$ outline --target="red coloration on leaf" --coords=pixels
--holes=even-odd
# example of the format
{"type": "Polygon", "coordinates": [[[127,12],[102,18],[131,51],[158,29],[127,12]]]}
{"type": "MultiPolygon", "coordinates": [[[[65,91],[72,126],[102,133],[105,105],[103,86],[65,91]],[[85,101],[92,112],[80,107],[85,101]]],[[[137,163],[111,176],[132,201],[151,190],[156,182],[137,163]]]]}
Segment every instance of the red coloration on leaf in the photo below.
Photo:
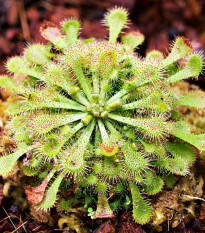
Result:
{"type": "Polygon", "coordinates": [[[116,145],[114,144],[112,145],[102,145],[102,149],[106,151],[108,153],[112,153],[116,145]]]}
{"type": "Polygon", "coordinates": [[[193,47],[189,39],[183,36],[180,36],[180,38],[183,38],[184,43],[189,47],[192,49],[193,49],[193,47]]]}
{"type": "Polygon", "coordinates": [[[109,218],[115,218],[116,217],[113,213],[111,214],[107,214],[105,209],[103,206],[100,214],[101,215],[96,215],[95,214],[94,219],[109,218]]]}
{"type": "Polygon", "coordinates": [[[107,142],[103,143],[100,145],[101,151],[102,154],[106,156],[113,156],[117,153],[119,148],[116,142],[117,142],[117,139],[113,137],[111,137],[107,142]]]}
{"type": "Polygon", "coordinates": [[[47,40],[50,40],[51,38],[55,39],[56,37],[56,39],[60,37],[60,30],[58,26],[54,23],[48,21],[44,21],[43,25],[40,28],[40,32],[43,37],[47,40]]]}
{"type": "Polygon", "coordinates": [[[98,200],[97,209],[94,216],[94,219],[101,218],[113,218],[116,216],[113,213],[113,212],[110,207],[108,201],[106,197],[103,193],[98,193],[98,200]]]}

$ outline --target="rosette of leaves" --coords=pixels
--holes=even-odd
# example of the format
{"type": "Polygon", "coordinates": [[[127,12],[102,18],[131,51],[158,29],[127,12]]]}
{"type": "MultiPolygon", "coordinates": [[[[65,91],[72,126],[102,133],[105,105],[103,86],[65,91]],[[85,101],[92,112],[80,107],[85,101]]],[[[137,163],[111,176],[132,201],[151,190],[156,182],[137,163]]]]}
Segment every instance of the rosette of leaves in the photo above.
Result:
{"type": "Polygon", "coordinates": [[[85,209],[92,203],[97,203],[96,211],[92,214],[93,218],[114,217],[113,210],[130,201],[132,196],[133,210],[133,216],[136,222],[143,224],[147,223],[152,216],[151,209],[144,196],[157,194],[166,183],[169,187],[174,183],[174,174],[183,176],[189,174],[189,166],[193,164],[195,157],[194,148],[205,151],[205,134],[196,135],[192,134],[188,123],[180,119],[180,114],[176,112],[175,106],[184,105],[199,108],[205,108],[205,97],[202,91],[194,91],[185,96],[178,96],[170,89],[170,84],[177,82],[190,77],[197,77],[203,68],[203,59],[201,54],[194,51],[188,39],[181,37],[177,37],[171,47],[171,51],[166,57],[160,52],[155,50],[148,52],[145,58],[141,58],[134,52],[135,48],[143,42],[144,37],[140,32],[132,31],[121,37],[121,42],[116,41],[122,29],[126,26],[128,15],[124,8],[114,8],[107,13],[104,22],[109,29],[109,40],[98,41],[92,38],[86,40],[78,39],[78,32],[80,28],[80,22],[75,19],[69,19],[62,22],[61,27],[49,22],[44,23],[40,30],[42,36],[50,42],[49,44],[31,44],[25,50],[23,55],[10,58],[6,64],[9,72],[27,75],[27,79],[18,83],[8,76],[0,76],[0,86],[11,90],[18,97],[18,101],[9,105],[6,112],[11,116],[11,131],[17,143],[17,148],[13,153],[0,157],[0,174],[8,174],[16,162],[27,152],[31,152],[32,156],[28,159],[29,163],[26,167],[21,165],[23,172],[27,175],[38,175],[44,179],[39,187],[26,187],[26,193],[30,202],[38,204],[40,208],[48,209],[54,206],[58,192],[63,187],[62,183],[74,183],[82,193],[74,198],[85,196],[85,209]],[[126,201],[121,197],[110,204],[108,198],[110,194],[120,192],[125,193],[126,189],[131,196],[126,193],[126,201]],[[120,182],[124,188],[119,191],[120,182]],[[92,195],[98,195],[98,202],[92,195]],[[178,65],[178,60],[183,66],[178,65]]]}

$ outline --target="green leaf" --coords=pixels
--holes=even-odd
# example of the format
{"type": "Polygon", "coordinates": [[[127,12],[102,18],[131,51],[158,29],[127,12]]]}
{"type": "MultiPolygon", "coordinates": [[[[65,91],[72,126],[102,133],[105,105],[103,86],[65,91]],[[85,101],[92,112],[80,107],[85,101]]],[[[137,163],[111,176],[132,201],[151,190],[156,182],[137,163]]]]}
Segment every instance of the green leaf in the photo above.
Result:
{"type": "Polygon", "coordinates": [[[125,159],[125,163],[127,167],[130,171],[133,171],[139,173],[143,170],[147,168],[148,163],[144,157],[138,152],[132,149],[132,148],[127,142],[122,145],[121,150],[123,153],[125,159]]]}
{"type": "Polygon", "coordinates": [[[205,134],[203,134],[195,135],[190,133],[190,128],[186,121],[178,121],[173,124],[174,127],[173,128],[172,135],[185,141],[191,144],[200,150],[205,151],[205,134]]]}
{"type": "Polygon", "coordinates": [[[153,92],[155,93],[151,93],[148,97],[140,99],[138,101],[126,104],[122,106],[123,111],[124,110],[133,109],[137,109],[142,107],[147,108],[155,109],[159,111],[160,112],[164,112],[171,109],[166,103],[164,100],[164,95],[158,92],[153,92]]]}
{"type": "Polygon", "coordinates": [[[47,88],[42,91],[38,91],[27,93],[27,95],[24,101],[25,108],[27,107],[28,110],[31,110],[45,108],[55,108],[60,109],[58,108],[67,109],[84,111],[85,109],[85,107],[72,100],[65,97],[60,94],[54,89],[48,90],[48,88],[47,88]]]}
{"type": "Polygon", "coordinates": [[[116,210],[116,209],[121,207],[121,203],[122,195],[121,197],[111,203],[110,206],[112,210],[116,210]]]}
{"type": "Polygon", "coordinates": [[[143,34],[138,31],[133,31],[129,32],[123,36],[121,38],[123,44],[130,46],[131,49],[133,49],[137,47],[137,46],[142,44],[145,38],[143,34]]]}
{"type": "Polygon", "coordinates": [[[80,85],[89,101],[92,102],[92,97],[90,81],[88,79],[84,74],[83,71],[83,59],[85,55],[82,53],[85,51],[81,51],[79,47],[75,46],[76,47],[72,46],[73,47],[69,48],[66,52],[65,58],[65,62],[72,70],[80,85]],[[75,55],[75,56],[72,55],[76,54],[75,55]]]}
{"type": "Polygon", "coordinates": [[[75,44],[77,41],[78,33],[80,26],[80,22],[78,20],[74,19],[68,19],[70,20],[66,20],[61,23],[63,31],[65,32],[67,36],[67,40],[69,44],[70,45],[75,44]]]}
{"type": "Polygon", "coordinates": [[[41,152],[47,156],[51,158],[53,158],[59,153],[63,146],[77,131],[83,127],[83,125],[84,124],[80,123],[79,124],[72,128],[71,128],[67,125],[63,126],[60,133],[58,134],[49,135],[45,143],[42,143],[41,152]]]}
{"type": "Polygon", "coordinates": [[[180,59],[185,57],[192,51],[192,47],[189,40],[187,38],[183,37],[177,37],[173,44],[173,45],[172,49],[170,53],[161,63],[161,67],[166,67],[180,59]]]}
{"type": "Polygon", "coordinates": [[[41,81],[43,76],[42,68],[38,67],[35,67],[35,68],[26,63],[27,62],[22,59],[24,58],[18,57],[13,57],[9,59],[6,65],[8,70],[9,71],[13,73],[17,73],[26,74],[40,79],[41,81]]]}
{"type": "Polygon", "coordinates": [[[33,145],[31,146],[24,147],[22,148],[17,148],[19,149],[15,152],[9,155],[7,155],[0,157],[0,173],[1,175],[5,175],[9,173],[12,169],[17,160],[25,153],[35,148],[36,146],[37,145],[33,145]]]}
{"type": "Polygon", "coordinates": [[[143,185],[144,189],[145,192],[150,195],[154,195],[161,191],[163,187],[164,183],[161,177],[155,174],[150,171],[146,171],[145,180],[145,184],[143,185]],[[146,182],[149,181],[149,183],[146,182]]]}
{"type": "Polygon", "coordinates": [[[62,181],[65,175],[63,171],[62,173],[60,173],[51,186],[46,190],[43,201],[39,204],[39,207],[43,209],[48,209],[52,207],[54,205],[57,198],[57,193],[59,189],[60,184],[62,181]]]}
{"type": "Polygon", "coordinates": [[[157,117],[145,118],[135,118],[122,117],[122,116],[109,113],[108,116],[108,117],[117,121],[119,121],[126,124],[137,127],[142,129],[148,134],[152,137],[163,137],[164,132],[169,132],[169,134],[172,130],[172,124],[170,123],[164,122],[161,118],[157,117]]]}
{"type": "Polygon", "coordinates": [[[175,175],[170,173],[168,174],[164,173],[163,176],[163,177],[165,181],[166,186],[169,188],[171,188],[174,184],[176,180],[176,176],[175,175]]]}
{"type": "Polygon", "coordinates": [[[0,76],[0,87],[4,87],[5,88],[13,91],[19,93],[23,93],[26,91],[22,88],[24,87],[19,87],[12,79],[6,76],[0,76]]]}
{"type": "Polygon", "coordinates": [[[49,57],[49,53],[48,49],[45,45],[41,44],[31,44],[25,51],[25,56],[26,60],[32,64],[42,65],[46,65],[50,60],[49,57]]]}
{"type": "Polygon", "coordinates": [[[26,116],[19,115],[19,116],[14,117],[12,120],[12,129],[15,131],[22,130],[22,128],[26,127],[29,122],[29,118],[26,116]]]}
{"type": "Polygon", "coordinates": [[[113,157],[109,157],[105,156],[103,166],[103,173],[105,177],[109,179],[113,177],[117,177],[121,172],[122,168],[122,165],[119,163],[114,162],[116,161],[116,156],[115,158],[113,157]]]}
{"type": "Polygon", "coordinates": [[[152,212],[150,207],[145,201],[142,197],[138,189],[136,184],[132,182],[131,184],[130,182],[130,186],[133,202],[133,216],[135,221],[140,224],[146,224],[150,219],[152,215],[152,212]]]}
{"type": "Polygon", "coordinates": [[[122,90],[113,95],[106,103],[106,106],[108,106],[108,104],[116,100],[121,98],[122,97],[127,94],[127,90],[123,89],[122,90]]]}
{"type": "Polygon", "coordinates": [[[201,91],[192,91],[194,92],[189,92],[188,94],[184,96],[179,98],[179,100],[177,100],[175,104],[178,105],[183,105],[191,107],[199,108],[201,109],[205,108],[205,93],[201,91]]]}
{"type": "Polygon", "coordinates": [[[117,59],[117,55],[115,51],[111,50],[108,50],[104,52],[99,55],[99,68],[100,74],[103,80],[105,80],[109,79],[112,72],[117,59]]]}
{"type": "Polygon", "coordinates": [[[189,171],[188,170],[188,163],[184,161],[184,160],[179,157],[175,157],[173,158],[167,158],[167,164],[166,168],[174,174],[178,175],[182,175],[183,176],[187,175],[189,171]]]}
{"type": "Polygon", "coordinates": [[[197,54],[192,54],[194,55],[191,55],[185,67],[181,70],[166,80],[170,83],[172,83],[177,82],[190,77],[198,77],[198,76],[201,71],[203,66],[203,62],[201,56],[197,54]]]}
{"type": "Polygon", "coordinates": [[[91,174],[87,177],[87,181],[86,181],[88,185],[93,185],[97,184],[98,180],[97,176],[96,176],[92,174],[91,174]]]}
{"type": "MultiPolygon", "coordinates": [[[[33,168],[29,166],[24,167],[22,161],[20,164],[20,167],[25,175],[28,176],[33,176],[37,175],[40,171],[41,167],[35,168],[33,168]]],[[[30,163],[30,160],[29,161],[30,163]]]]}
{"type": "Polygon", "coordinates": [[[85,113],[76,113],[65,114],[67,113],[61,114],[52,114],[41,112],[40,111],[37,115],[33,116],[32,121],[33,124],[36,131],[40,134],[44,134],[59,126],[68,124],[69,123],[79,120],[87,114],[85,113]]]}
{"type": "Polygon", "coordinates": [[[60,155],[62,159],[61,162],[61,164],[64,169],[68,173],[72,172],[73,173],[78,173],[83,170],[85,166],[84,155],[85,151],[91,136],[93,130],[95,125],[95,120],[93,120],[87,127],[84,132],[77,141],[76,143],[70,146],[62,152],[62,155],[60,155]]]}
{"type": "Polygon", "coordinates": [[[114,217],[114,215],[111,209],[107,199],[104,193],[100,192],[98,194],[98,198],[97,209],[94,216],[94,219],[101,218],[107,218],[111,217],[110,218],[114,217]]]}
{"type": "Polygon", "coordinates": [[[146,60],[148,60],[150,62],[155,62],[153,63],[158,62],[159,62],[163,60],[164,58],[163,54],[161,54],[163,53],[157,50],[153,50],[149,52],[148,52],[146,56],[146,60]]]}
{"type": "Polygon", "coordinates": [[[194,161],[195,157],[195,153],[193,147],[187,144],[179,144],[168,142],[167,143],[167,150],[173,155],[179,157],[189,164],[192,164],[194,161]]]}
{"type": "Polygon", "coordinates": [[[67,91],[68,91],[72,88],[73,84],[72,83],[72,79],[71,74],[64,69],[60,66],[53,63],[50,63],[48,67],[44,76],[45,76],[45,81],[51,85],[56,85],[61,87],[67,91]]]}
{"type": "Polygon", "coordinates": [[[106,16],[105,21],[106,24],[109,28],[109,42],[114,43],[116,42],[118,36],[125,25],[127,21],[127,18],[128,14],[125,9],[121,8],[117,8],[110,10],[106,16]]]}
{"type": "Polygon", "coordinates": [[[146,64],[146,62],[143,66],[137,69],[134,75],[134,77],[132,77],[132,79],[125,81],[129,84],[133,85],[135,87],[139,87],[143,85],[151,82],[158,81],[161,79],[161,72],[160,67],[155,65],[151,63],[146,64]]]}

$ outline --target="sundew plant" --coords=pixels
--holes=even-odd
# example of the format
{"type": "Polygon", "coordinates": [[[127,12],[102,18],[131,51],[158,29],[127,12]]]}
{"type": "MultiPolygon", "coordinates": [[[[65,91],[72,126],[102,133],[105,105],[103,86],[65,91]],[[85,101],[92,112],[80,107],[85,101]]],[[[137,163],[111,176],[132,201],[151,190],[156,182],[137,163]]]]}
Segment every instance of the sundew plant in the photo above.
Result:
{"type": "Polygon", "coordinates": [[[109,28],[109,39],[100,41],[93,39],[78,39],[78,34],[80,27],[80,22],[75,19],[69,19],[62,22],[60,27],[50,22],[45,22],[40,30],[42,36],[50,42],[46,45],[39,43],[29,45],[21,56],[16,56],[9,59],[6,64],[7,70],[12,74],[25,74],[23,81],[4,76],[0,76],[0,86],[11,90],[15,96],[16,101],[9,105],[6,112],[11,118],[10,123],[10,132],[17,144],[15,151],[0,158],[0,175],[9,174],[17,161],[23,173],[29,176],[38,176],[42,183],[34,187],[26,187],[27,200],[43,209],[48,209],[54,206],[60,192],[65,186],[70,187],[75,184],[74,196],[60,202],[64,211],[74,201],[85,198],[84,208],[88,208],[89,213],[92,218],[102,218],[113,217],[116,209],[121,208],[133,208],[133,217],[137,223],[144,224],[152,218],[152,211],[147,199],[161,191],[164,186],[171,187],[174,182],[175,176],[186,176],[189,172],[189,168],[195,160],[195,148],[205,151],[205,134],[196,135],[192,133],[189,124],[181,119],[176,109],[177,104],[204,109],[205,105],[205,94],[201,91],[193,91],[184,96],[176,95],[171,89],[171,84],[190,77],[197,78],[203,67],[203,58],[201,54],[194,51],[188,39],[183,37],[176,37],[171,46],[170,52],[166,57],[159,51],[155,50],[147,52],[146,57],[141,59],[133,50],[144,41],[144,37],[139,31],[132,31],[122,36],[119,43],[117,39],[122,29],[126,27],[128,19],[128,14],[124,8],[114,8],[106,14],[104,24],[109,28]],[[26,156],[28,163],[21,163],[26,156]]]}

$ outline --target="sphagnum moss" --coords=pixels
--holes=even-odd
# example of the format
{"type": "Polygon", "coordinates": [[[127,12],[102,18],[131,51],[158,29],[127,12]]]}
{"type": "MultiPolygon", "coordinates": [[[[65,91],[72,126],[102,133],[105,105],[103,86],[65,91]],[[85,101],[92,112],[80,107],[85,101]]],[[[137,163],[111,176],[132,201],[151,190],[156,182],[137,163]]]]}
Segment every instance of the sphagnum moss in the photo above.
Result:
{"type": "Polygon", "coordinates": [[[77,184],[74,199],[85,197],[85,203],[84,207],[89,209],[89,215],[93,218],[100,218],[113,217],[113,211],[119,207],[130,208],[132,195],[133,211],[133,216],[136,222],[143,224],[147,223],[152,215],[148,201],[144,199],[144,195],[154,195],[160,191],[165,184],[173,185],[175,175],[187,175],[195,157],[193,147],[205,151],[205,134],[195,135],[191,133],[190,126],[184,121],[180,120],[180,116],[176,110],[176,105],[184,105],[199,108],[205,108],[205,97],[203,92],[197,91],[187,95],[179,97],[170,89],[170,84],[177,82],[189,77],[197,77],[203,68],[203,59],[201,55],[193,50],[189,40],[183,37],[177,37],[172,45],[171,51],[168,56],[164,58],[163,54],[156,50],[148,52],[145,58],[141,58],[132,51],[144,41],[144,36],[139,32],[130,32],[122,37],[122,44],[116,41],[122,29],[127,26],[128,14],[124,8],[114,8],[107,13],[104,22],[109,29],[109,41],[99,41],[92,39],[83,40],[77,38],[80,25],[78,20],[72,19],[63,21],[60,28],[54,24],[47,22],[41,28],[41,35],[51,43],[47,45],[39,44],[33,44],[27,47],[23,55],[14,57],[8,60],[6,65],[9,73],[21,73],[29,77],[25,83],[17,83],[7,76],[1,76],[0,81],[0,86],[11,90],[19,97],[19,102],[10,104],[6,113],[11,116],[11,129],[18,146],[15,152],[0,158],[0,174],[4,175],[10,172],[18,159],[24,154],[31,151],[30,166],[21,166],[26,175],[37,175],[41,178],[45,178],[40,187],[26,187],[26,193],[29,201],[38,204],[40,208],[49,209],[55,205],[58,191],[65,185],[77,184]],[[114,202],[107,199],[112,194],[121,193],[114,202]],[[184,68],[177,65],[177,60],[183,60],[184,68]],[[95,202],[97,205],[96,212],[92,208],[95,202]],[[39,189],[44,196],[39,198],[39,189]],[[98,201],[94,200],[98,193],[98,201]]]}

